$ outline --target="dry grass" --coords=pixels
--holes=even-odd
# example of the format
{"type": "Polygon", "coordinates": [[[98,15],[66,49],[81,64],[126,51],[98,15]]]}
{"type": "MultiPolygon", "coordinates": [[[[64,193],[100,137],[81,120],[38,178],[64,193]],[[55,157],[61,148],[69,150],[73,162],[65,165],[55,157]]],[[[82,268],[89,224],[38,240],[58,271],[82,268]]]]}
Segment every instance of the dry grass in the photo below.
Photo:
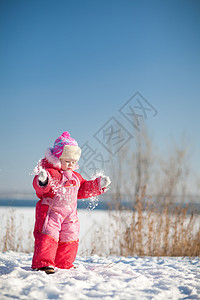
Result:
{"type": "Polygon", "coordinates": [[[188,215],[188,207],[184,208],[180,206],[175,208],[168,202],[153,203],[145,194],[145,188],[143,188],[141,195],[136,197],[136,202],[133,210],[126,210],[122,208],[118,208],[114,211],[110,211],[108,224],[101,227],[94,235],[94,241],[92,244],[92,254],[105,255],[140,256],[187,256],[189,257],[200,256],[200,216],[193,212],[188,215]],[[106,234],[106,230],[108,230],[109,234],[106,234]]]}
{"type": "Polygon", "coordinates": [[[1,238],[0,251],[4,252],[9,250],[19,252],[24,252],[28,253],[33,251],[33,239],[32,228],[30,228],[27,233],[27,228],[24,228],[23,216],[22,215],[17,217],[14,209],[12,209],[8,211],[8,213],[4,216],[4,220],[1,220],[6,223],[5,229],[1,231],[1,238]]]}
{"type": "MultiPolygon", "coordinates": [[[[200,216],[194,212],[188,213],[188,207],[180,207],[172,208],[168,201],[157,203],[153,203],[151,199],[147,198],[143,187],[141,195],[136,197],[136,202],[133,210],[128,210],[118,205],[114,211],[110,209],[108,223],[105,223],[94,232],[93,241],[91,244],[91,254],[106,255],[137,256],[187,256],[189,257],[200,256],[200,216]]],[[[4,230],[1,231],[1,239],[0,250],[4,252],[9,250],[21,252],[33,252],[33,244],[32,225],[30,228],[24,228],[24,221],[23,216],[17,216],[14,210],[10,210],[6,215],[4,220],[4,230]]]]}
{"type": "MultiPolygon", "coordinates": [[[[110,169],[112,181],[112,188],[111,202],[116,204],[116,210],[109,213],[109,220],[107,224],[103,224],[94,235],[94,241],[92,245],[92,252],[101,255],[112,255],[135,256],[200,256],[200,215],[196,214],[195,211],[191,212],[191,207],[183,207],[183,203],[187,202],[187,197],[191,192],[191,181],[195,187],[195,177],[189,163],[189,153],[188,144],[184,137],[179,141],[175,143],[170,142],[169,146],[164,153],[160,153],[154,146],[148,132],[145,124],[140,132],[133,132],[135,138],[132,144],[130,143],[123,147],[123,151],[119,151],[115,156],[110,156],[111,167],[110,169]],[[132,210],[123,209],[117,202],[126,198],[133,206],[132,210]],[[181,202],[179,206],[175,205],[176,197],[178,195],[178,201],[181,202]],[[156,195],[151,199],[148,195],[156,195]]],[[[192,190],[192,195],[199,194],[199,186],[192,190]]]]}

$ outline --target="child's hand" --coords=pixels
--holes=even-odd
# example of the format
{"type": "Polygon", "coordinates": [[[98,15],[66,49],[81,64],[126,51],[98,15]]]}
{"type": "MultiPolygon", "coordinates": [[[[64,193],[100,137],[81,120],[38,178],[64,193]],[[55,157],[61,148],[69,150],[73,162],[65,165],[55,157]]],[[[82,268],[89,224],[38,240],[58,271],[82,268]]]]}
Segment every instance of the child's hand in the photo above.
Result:
{"type": "Polygon", "coordinates": [[[45,185],[47,182],[48,176],[46,170],[42,169],[38,175],[39,184],[40,183],[42,184],[40,185],[45,185]]]}
{"type": "Polygon", "coordinates": [[[101,188],[107,187],[111,182],[110,178],[107,176],[101,176],[101,188]]]}

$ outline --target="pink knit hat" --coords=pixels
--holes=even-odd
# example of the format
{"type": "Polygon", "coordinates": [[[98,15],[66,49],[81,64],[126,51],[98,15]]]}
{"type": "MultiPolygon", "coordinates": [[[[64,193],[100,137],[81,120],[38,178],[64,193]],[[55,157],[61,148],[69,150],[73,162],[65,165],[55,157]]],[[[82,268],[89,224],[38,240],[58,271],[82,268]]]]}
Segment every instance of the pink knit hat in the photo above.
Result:
{"type": "Polygon", "coordinates": [[[52,152],[52,154],[58,158],[64,158],[73,160],[78,161],[80,158],[81,154],[81,150],[78,145],[77,141],[70,136],[70,133],[66,131],[67,132],[65,132],[55,140],[54,146],[52,152]]]}

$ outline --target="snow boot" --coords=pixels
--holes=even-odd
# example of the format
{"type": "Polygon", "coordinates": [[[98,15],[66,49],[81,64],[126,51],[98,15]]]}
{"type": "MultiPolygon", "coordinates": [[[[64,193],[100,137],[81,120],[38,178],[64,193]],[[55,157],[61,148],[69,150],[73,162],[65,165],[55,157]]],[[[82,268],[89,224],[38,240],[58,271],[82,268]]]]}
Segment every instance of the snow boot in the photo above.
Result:
{"type": "Polygon", "coordinates": [[[55,273],[55,271],[53,267],[41,267],[43,268],[38,268],[37,271],[43,271],[47,274],[51,274],[55,273]]]}

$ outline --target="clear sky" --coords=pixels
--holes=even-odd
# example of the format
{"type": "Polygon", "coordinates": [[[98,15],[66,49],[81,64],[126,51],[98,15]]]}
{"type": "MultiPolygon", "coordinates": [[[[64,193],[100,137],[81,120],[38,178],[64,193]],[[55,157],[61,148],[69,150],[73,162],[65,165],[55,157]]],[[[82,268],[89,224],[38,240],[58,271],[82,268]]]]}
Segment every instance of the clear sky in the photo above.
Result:
{"type": "MultiPolygon", "coordinates": [[[[31,190],[32,178],[29,174],[39,159],[43,156],[45,149],[51,146],[58,135],[67,130],[76,138],[81,147],[86,141],[103,151],[99,142],[94,138],[94,134],[112,117],[119,120],[119,110],[130,97],[138,92],[158,111],[157,115],[148,117],[148,128],[153,135],[155,144],[163,150],[172,138],[179,140],[182,134],[186,133],[192,156],[191,162],[195,172],[200,173],[200,119],[199,115],[200,109],[200,0],[168,0],[164,1],[140,0],[86,0],[82,1],[52,0],[0,0],[0,123],[1,127],[0,146],[0,190],[31,190]]],[[[122,125],[126,128],[127,124],[125,118],[122,125]]]]}

